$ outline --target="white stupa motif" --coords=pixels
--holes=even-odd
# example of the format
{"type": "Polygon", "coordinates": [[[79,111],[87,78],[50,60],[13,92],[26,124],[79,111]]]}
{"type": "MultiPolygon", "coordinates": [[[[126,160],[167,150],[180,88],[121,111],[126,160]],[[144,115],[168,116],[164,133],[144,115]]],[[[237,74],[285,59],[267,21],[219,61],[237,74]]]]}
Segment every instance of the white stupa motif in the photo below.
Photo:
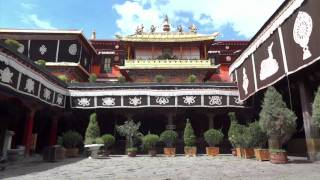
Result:
{"type": "Polygon", "coordinates": [[[303,49],[303,60],[305,60],[311,57],[312,55],[308,47],[309,39],[311,35],[313,27],[313,24],[311,16],[307,13],[302,11],[300,11],[297,16],[294,24],[293,31],[293,38],[296,43],[300,45],[303,49]]]}
{"type": "Polygon", "coordinates": [[[246,95],[248,93],[248,89],[249,83],[248,77],[246,73],[246,69],[244,67],[243,70],[243,80],[242,87],[245,92],[246,95]]]}
{"type": "Polygon", "coordinates": [[[264,80],[269,77],[276,73],[278,71],[279,67],[278,63],[276,59],[274,59],[272,49],[273,45],[273,41],[268,47],[268,58],[262,60],[260,67],[260,74],[259,76],[260,80],[264,80]]]}

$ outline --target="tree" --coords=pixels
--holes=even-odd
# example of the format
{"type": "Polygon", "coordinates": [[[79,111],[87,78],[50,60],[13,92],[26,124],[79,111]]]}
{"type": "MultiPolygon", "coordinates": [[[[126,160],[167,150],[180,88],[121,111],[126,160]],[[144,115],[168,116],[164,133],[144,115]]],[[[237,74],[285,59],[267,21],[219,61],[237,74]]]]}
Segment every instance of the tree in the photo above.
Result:
{"type": "Polygon", "coordinates": [[[269,87],[265,94],[262,106],[262,109],[260,113],[260,119],[259,124],[261,128],[267,135],[272,141],[273,143],[268,145],[272,148],[278,149],[288,140],[289,140],[292,135],[296,130],[296,116],[292,110],[288,109],[286,103],[282,100],[282,96],[277,91],[274,87],[269,87]]]}
{"type": "Polygon", "coordinates": [[[15,40],[11,39],[6,39],[4,42],[7,46],[16,51],[18,51],[19,48],[23,46],[22,44],[15,40]]]}
{"type": "Polygon", "coordinates": [[[36,64],[42,67],[45,67],[46,65],[46,61],[42,59],[37,59],[39,60],[35,61],[36,64]]]}
{"type": "Polygon", "coordinates": [[[91,73],[88,79],[89,82],[96,82],[97,76],[95,73],[91,73]]]}
{"type": "Polygon", "coordinates": [[[157,74],[159,75],[156,75],[154,80],[156,81],[154,82],[161,83],[165,80],[163,79],[165,79],[163,75],[157,74]]]}
{"type": "Polygon", "coordinates": [[[95,141],[100,135],[100,130],[97,119],[97,115],[96,113],[92,113],[90,116],[90,118],[88,126],[86,130],[85,137],[85,143],[87,144],[91,144],[95,143],[95,141]]]}
{"type": "Polygon", "coordinates": [[[128,120],[130,121],[126,121],[123,125],[119,126],[116,126],[116,129],[121,136],[125,136],[128,143],[128,147],[130,148],[134,147],[134,140],[135,138],[139,138],[141,136],[141,132],[140,134],[139,129],[141,124],[140,122],[136,123],[132,120],[128,120]]]}
{"type": "Polygon", "coordinates": [[[196,141],[196,136],[194,135],[194,131],[190,122],[189,123],[189,119],[187,119],[187,121],[184,132],[184,140],[185,146],[190,147],[194,146],[196,141]]]}
{"type": "Polygon", "coordinates": [[[312,107],[312,117],[315,124],[319,127],[320,127],[320,87],[319,87],[316,93],[312,107]]]}
{"type": "Polygon", "coordinates": [[[197,76],[193,74],[192,74],[188,76],[186,80],[188,83],[192,83],[196,82],[197,78],[197,76]]]}

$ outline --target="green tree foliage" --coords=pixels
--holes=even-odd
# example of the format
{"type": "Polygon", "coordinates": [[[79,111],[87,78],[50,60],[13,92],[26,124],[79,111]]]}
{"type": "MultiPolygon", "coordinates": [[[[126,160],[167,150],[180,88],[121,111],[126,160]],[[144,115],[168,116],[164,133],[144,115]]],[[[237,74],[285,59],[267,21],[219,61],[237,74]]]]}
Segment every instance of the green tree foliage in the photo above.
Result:
{"type": "Polygon", "coordinates": [[[22,46],[22,44],[15,40],[11,39],[6,39],[4,42],[8,47],[16,51],[22,46]]]}
{"type": "Polygon", "coordinates": [[[121,84],[126,82],[126,78],[124,76],[120,76],[116,79],[119,81],[117,82],[121,84]]]}
{"type": "Polygon", "coordinates": [[[166,145],[166,147],[173,147],[173,146],[175,143],[178,137],[178,136],[177,132],[176,132],[172,130],[166,130],[162,132],[160,136],[160,141],[164,142],[166,145]]]}
{"type": "Polygon", "coordinates": [[[204,138],[205,140],[209,145],[211,147],[213,147],[221,142],[224,136],[222,132],[220,131],[222,130],[211,129],[207,130],[204,134],[204,138]]]}
{"type": "Polygon", "coordinates": [[[141,124],[140,122],[136,123],[132,120],[128,120],[130,121],[126,121],[123,125],[119,126],[116,126],[116,129],[118,133],[122,136],[125,136],[128,143],[129,148],[135,147],[134,146],[135,142],[134,141],[135,138],[140,138],[141,134],[139,131],[140,126],[141,124]]]}
{"type": "Polygon", "coordinates": [[[85,144],[92,144],[96,143],[95,141],[100,135],[100,130],[97,119],[97,115],[96,113],[92,113],[90,116],[89,123],[86,130],[85,137],[85,144]]]}
{"type": "Polygon", "coordinates": [[[156,145],[160,140],[159,136],[155,134],[149,134],[145,136],[144,136],[142,140],[143,147],[147,149],[155,149],[156,145]]]}
{"type": "Polygon", "coordinates": [[[274,87],[269,87],[265,94],[261,112],[260,113],[260,121],[259,119],[261,129],[267,134],[269,138],[277,139],[280,146],[288,140],[289,140],[292,135],[296,130],[296,116],[293,111],[287,108],[286,103],[282,100],[282,96],[277,91],[274,87]]]}
{"type": "Polygon", "coordinates": [[[59,75],[56,77],[62,81],[66,82],[66,83],[70,82],[70,80],[67,76],[62,74],[63,75],[59,75]]]}
{"type": "Polygon", "coordinates": [[[60,143],[66,148],[75,148],[79,146],[82,142],[82,137],[78,132],[74,131],[69,131],[63,134],[61,139],[59,139],[59,143],[60,143]]]}
{"type": "Polygon", "coordinates": [[[42,59],[40,59],[34,62],[41,67],[45,67],[46,65],[46,61],[42,59]]]}
{"type": "Polygon", "coordinates": [[[312,107],[312,117],[315,124],[319,127],[320,127],[320,87],[319,87],[316,93],[312,107]]]}
{"type": "Polygon", "coordinates": [[[197,76],[193,74],[192,74],[188,76],[186,80],[188,83],[192,83],[196,82],[197,78],[197,76]]]}
{"type": "Polygon", "coordinates": [[[158,83],[162,83],[164,80],[165,79],[163,75],[158,74],[157,76],[156,74],[154,81],[158,83]]]}
{"type": "Polygon", "coordinates": [[[115,141],[115,137],[113,135],[109,134],[104,134],[106,135],[101,136],[101,138],[106,149],[109,149],[114,145],[115,141]]]}
{"type": "Polygon", "coordinates": [[[187,121],[184,131],[184,142],[186,147],[191,147],[195,145],[196,140],[196,136],[194,135],[194,131],[190,122],[189,123],[189,119],[187,119],[187,121]]]}
{"type": "Polygon", "coordinates": [[[248,127],[247,126],[247,131],[248,131],[251,137],[251,142],[249,142],[249,145],[252,147],[258,148],[263,148],[266,144],[267,140],[267,136],[265,132],[263,132],[260,126],[258,121],[253,121],[255,122],[250,123],[248,127]]]}
{"type": "MultiPolygon", "coordinates": [[[[234,148],[237,147],[241,147],[245,146],[244,141],[244,137],[243,135],[245,131],[246,126],[236,123],[238,122],[234,120],[230,122],[232,123],[231,124],[228,133],[228,137],[230,142],[234,148]]],[[[232,117],[235,114],[231,114],[232,117]]]]}
{"type": "Polygon", "coordinates": [[[97,75],[95,73],[91,73],[88,79],[88,81],[92,83],[92,82],[96,82],[97,78],[97,75]]]}

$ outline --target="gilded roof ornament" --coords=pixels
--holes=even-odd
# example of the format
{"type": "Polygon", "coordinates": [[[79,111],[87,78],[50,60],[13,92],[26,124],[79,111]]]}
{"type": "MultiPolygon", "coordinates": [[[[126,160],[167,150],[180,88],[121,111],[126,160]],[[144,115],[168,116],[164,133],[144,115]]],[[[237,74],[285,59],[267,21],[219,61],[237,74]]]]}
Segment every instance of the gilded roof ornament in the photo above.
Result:
{"type": "Polygon", "coordinates": [[[193,33],[197,33],[197,28],[195,24],[192,24],[189,28],[190,32],[193,33]]]}
{"type": "Polygon", "coordinates": [[[150,31],[152,34],[155,33],[156,28],[153,24],[152,26],[151,24],[150,31]]]}
{"type": "Polygon", "coordinates": [[[144,27],[142,23],[141,26],[137,26],[136,30],[136,34],[137,34],[141,35],[143,32],[144,27]]]}
{"type": "Polygon", "coordinates": [[[183,33],[183,29],[181,25],[180,24],[177,28],[177,30],[179,33],[183,33]]]}

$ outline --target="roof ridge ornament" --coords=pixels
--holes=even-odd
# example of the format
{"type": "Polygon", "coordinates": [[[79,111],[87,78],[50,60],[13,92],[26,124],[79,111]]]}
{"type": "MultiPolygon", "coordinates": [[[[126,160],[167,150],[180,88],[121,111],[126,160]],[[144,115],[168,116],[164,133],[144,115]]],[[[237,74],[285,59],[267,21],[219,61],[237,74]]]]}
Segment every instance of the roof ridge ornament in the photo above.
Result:
{"type": "Polygon", "coordinates": [[[165,32],[169,32],[170,31],[170,27],[169,20],[167,15],[166,14],[163,22],[163,31],[165,32]]]}
{"type": "Polygon", "coordinates": [[[138,35],[142,35],[143,33],[143,31],[144,27],[142,23],[139,27],[139,24],[136,29],[136,34],[138,35]]]}
{"type": "Polygon", "coordinates": [[[196,34],[198,29],[197,30],[197,26],[194,24],[190,25],[189,28],[190,32],[196,34]]]}

